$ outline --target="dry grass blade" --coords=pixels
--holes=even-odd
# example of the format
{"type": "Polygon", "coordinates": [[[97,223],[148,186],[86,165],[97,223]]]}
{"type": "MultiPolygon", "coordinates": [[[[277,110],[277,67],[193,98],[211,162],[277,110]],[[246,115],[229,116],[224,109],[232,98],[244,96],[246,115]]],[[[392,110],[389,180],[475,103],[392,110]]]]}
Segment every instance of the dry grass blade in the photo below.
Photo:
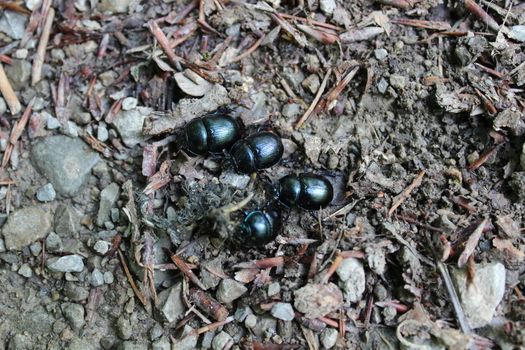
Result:
{"type": "Polygon", "coordinates": [[[175,265],[196,285],[200,288],[200,289],[205,290],[207,289],[197,276],[193,273],[186,263],[178,256],[174,254],[170,256],[175,265]]]}
{"type": "Polygon", "coordinates": [[[312,113],[316,107],[326,87],[329,78],[332,72],[332,71],[331,67],[326,74],[313,101],[307,110],[300,119],[299,119],[294,127],[296,130],[300,128],[312,113]]]}
{"type": "Polygon", "coordinates": [[[48,44],[52,26],[55,15],[55,11],[51,8],[48,12],[43,28],[43,29],[37,49],[36,53],[33,60],[32,73],[32,86],[35,86],[41,79],[42,69],[45,57],[46,50],[48,44]]]}
{"type": "Polygon", "coordinates": [[[27,107],[19,121],[17,121],[13,127],[9,140],[9,144],[8,144],[3,156],[1,167],[3,169],[6,167],[10,159],[12,153],[16,144],[27,124],[32,111],[32,107],[37,97],[34,97],[30,102],[27,107]]]}
{"type": "Polygon", "coordinates": [[[451,25],[447,22],[439,21],[434,21],[420,20],[404,18],[398,18],[393,20],[392,18],[391,23],[427,29],[434,30],[443,31],[451,29],[451,25]]]}
{"type": "Polygon", "coordinates": [[[122,266],[129,282],[135,294],[141,303],[145,306],[148,304],[144,296],[140,291],[134,281],[132,276],[126,263],[125,258],[120,249],[118,249],[117,252],[119,256],[122,266]]]}
{"type": "Polygon", "coordinates": [[[390,208],[388,212],[388,216],[391,216],[396,209],[408,198],[413,190],[417,187],[421,185],[423,176],[425,175],[425,171],[423,169],[418,175],[410,185],[399,195],[394,198],[393,204],[391,208],[390,208]]]}
{"type": "Polygon", "coordinates": [[[469,237],[465,245],[465,247],[462,253],[458,259],[458,267],[462,268],[466,265],[467,261],[474,251],[483,233],[484,229],[488,222],[486,217],[478,226],[469,237]]]}
{"type": "Polygon", "coordinates": [[[302,33],[298,32],[295,28],[282,17],[278,14],[273,14],[271,15],[274,20],[281,26],[283,30],[287,32],[297,43],[300,47],[304,47],[308,45],[308,42],[302,33]]]}
{"type": "Polygon", "coordinates": [[[265,34],[262,34],[258,40],[249,48],[246,51],[240,55],[234,58],[226,64],[225,65],[226,67],[229,63],[230,64],[238,62],[252,54],[260,45],[265,38],[265,34]]]}
{"type": "Polygon", "coordinates": [[[297,24],[296,26],[302,31],[306,34],[320,42],[326,44],[330,45],[336,43],[339,39],[338,35],[334,32],[330,32],[327,30],[321,30],[308,25],[297,24]]]}
{"type": "Polygon", "coordinates": [[[317,112],[321,110],[329,111],[335,107],[337,99],[341,93],[350,82],[354,78],[358,71],[360,67],[353,67],[350,72],[346,74],[344,78],[336,85],[318,105],[315,110],[317,112]]]}

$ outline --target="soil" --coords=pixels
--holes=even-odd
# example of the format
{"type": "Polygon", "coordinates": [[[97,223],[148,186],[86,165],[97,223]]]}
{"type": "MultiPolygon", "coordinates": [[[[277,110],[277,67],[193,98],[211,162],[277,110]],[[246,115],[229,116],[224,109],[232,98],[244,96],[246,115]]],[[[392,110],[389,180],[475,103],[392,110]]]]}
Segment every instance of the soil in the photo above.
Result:
{"type": "Polygon", "coordinates": [[[0,246],[0,345],[7,349],[273,349],[492,348],[511,349],[524,347],[525,231],[525,90],[525,6],[519,1],[384,0],[351,2],[338,0],[243,2],[215,1],[28,1],[3,4],[0,22],[0,58],[8,79],[0,79],[0,146],[3,152],[0,201],[3,240],[0,246]],[[181,130],[188,121],[223,107],[242,124],[243,136],[270,129],[281,137],[286,151],[279,164],[251,175],[237,174],[228,152],[192,158],[185,152],[181,130]],[[333,185],[336,196],[327,208],[313,212],[281,206],[276,199],[276,184],[285,174],[311,172],[325,176],[333,185]],[[250,248],[239,239],[239,224],[250,210],[278,210],[280,217],[273,241],[250,248]],[[56,135],[82,140],[86,144],[74,150],[57,147],[35,154],[33,146],[56,135]],[[17,230],[15,214],[33,206],[40,208],[53,219],[46,230],[40,218],[22,216],[23,230],[17,230]],[[80,256],[83,263],[77,270],[58,271],[52,263],[72,255],[80,256]],[[40,80],[32,83],[39,57],[44,57],[40,80]],[[18,111],[7,89],[11,87],[22,106],[18,111]],[[15,235],[23,245],[6,247],[15,235]],[[41,191],[50,182],[55,194],[41,191]]]}

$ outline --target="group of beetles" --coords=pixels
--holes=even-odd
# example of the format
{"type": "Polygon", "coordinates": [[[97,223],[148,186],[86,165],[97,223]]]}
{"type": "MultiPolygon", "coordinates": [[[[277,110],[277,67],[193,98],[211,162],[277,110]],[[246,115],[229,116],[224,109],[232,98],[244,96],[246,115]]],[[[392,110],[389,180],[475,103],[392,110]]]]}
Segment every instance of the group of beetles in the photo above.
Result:
{"type": "MultiPolygon", "coordinates": [[[[227,151],[235,169],[240,173],[249,174],[271,167],[279,162],[282,157],[284,148],[280,137],[273,132],[263,131],[241,138],[241,128],[235,119],[231,116],[229,108],[221,108],[216,111],[190,121],[184,126],[179,135],[179,145],[191,156],[199,156],[227,151]]],[[[274,204],[278,207],[298,207],[305,210],[318,210],[325,207],[332,201],[334,193],[332,185],[325,177],[310,173],[303,173],[298,175],[294,174],[287,175],[280,179],[278,185],[274,187],[275,197],[274,204]]],[[[267,209],[248,212],[239,226],[239,238],[244,244],[252,246],[265,244],[276,237],[279,218],[279,209],[267,209]]]]}

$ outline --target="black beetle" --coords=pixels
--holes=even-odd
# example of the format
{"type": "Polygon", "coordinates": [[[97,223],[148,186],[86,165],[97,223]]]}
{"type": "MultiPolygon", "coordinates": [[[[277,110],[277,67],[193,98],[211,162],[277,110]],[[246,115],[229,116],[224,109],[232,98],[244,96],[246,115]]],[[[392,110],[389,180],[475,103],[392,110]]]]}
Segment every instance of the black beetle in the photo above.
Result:
{"type": "Polygon", "coordinates": [[[332,185],[325,177],[310,173],[305,173],[297,175],[293,174],[285,176],[279,180],[279,184],[277,190],[278,199],[283,204],[290,207],[295,206],[307,210],[318,210],[329,205],[333,198],[334,193],[332,185]]]}
{"type": "Polygon", "coordinates": [[[193,119],[184,126],[183,135],[183,146],[188,152],[190,156],[203,155],[207,153],[217,153],[229,148],[240,138],[240,128],[237,122],[229,115],[225,113],[226,109],[219,109],[218,111],[211,113],[199,118],[193,119]]]}
{"type": "Polygon", "coordinates": [[[269,132],[261,132],[249,136],[244,139],[238,141],[231,147],[230,154],[237,171],[248,174],[263,169],[268,168],[276,164],[281,158],[283,154],[284,148],[280,137],[273,133],[269,132]]]}
{"type": "Polygon", "coordinates": [[[244,219],[239,226],[239,237],[237,237],[242,243],[249,246],[262,245],[267,243],[275,237],[277,231],[279,216],[276,211],[260,211],[258,210],[247,213],[244,219]]]}

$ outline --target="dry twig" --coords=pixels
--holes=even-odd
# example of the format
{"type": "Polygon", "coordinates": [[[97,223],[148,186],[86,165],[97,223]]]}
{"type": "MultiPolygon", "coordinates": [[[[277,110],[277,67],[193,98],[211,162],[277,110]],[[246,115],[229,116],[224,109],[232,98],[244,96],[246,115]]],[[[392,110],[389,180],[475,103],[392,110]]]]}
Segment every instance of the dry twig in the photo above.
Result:
{"type": "Polygon", "coordinates": [[[52,7],[48,12],[40,39],[35,56],[34,55],[32,70],[32,86],[35,86],[41,79],[42,69],[45,57],[47,46],[49,39],[54,18],[55,12],[52,7]]]}
{"type": "Polygon", "coordinates": [[[7,77],[3,68],[2,64],[0,64],[0,90],[9,108],[12,115],[19,113],[22,107],[7,77]]]}
{"type": "Polygon", "coordinates": [[[311,104],[307,110],[303,115],[297,122],[294,128],[297,130],[298,129],[302,126],[307,119],[312,113],[316,107],[326,87],[329,78],[332,72],[332,71],[331,67],[326,74],[320,86],[314,99],[311,104]]]}
{"type": "Polygon", "coordinates": [[[394,211],[408,198],[413,190],[417,187],[421,185],[422,179],[425,174],[425,170],[422,170],[410,185],[400,194],[394,198],[393,204],[391,208],[390,208],[388,212],[388,216],[391,216],[394,211]]]}

